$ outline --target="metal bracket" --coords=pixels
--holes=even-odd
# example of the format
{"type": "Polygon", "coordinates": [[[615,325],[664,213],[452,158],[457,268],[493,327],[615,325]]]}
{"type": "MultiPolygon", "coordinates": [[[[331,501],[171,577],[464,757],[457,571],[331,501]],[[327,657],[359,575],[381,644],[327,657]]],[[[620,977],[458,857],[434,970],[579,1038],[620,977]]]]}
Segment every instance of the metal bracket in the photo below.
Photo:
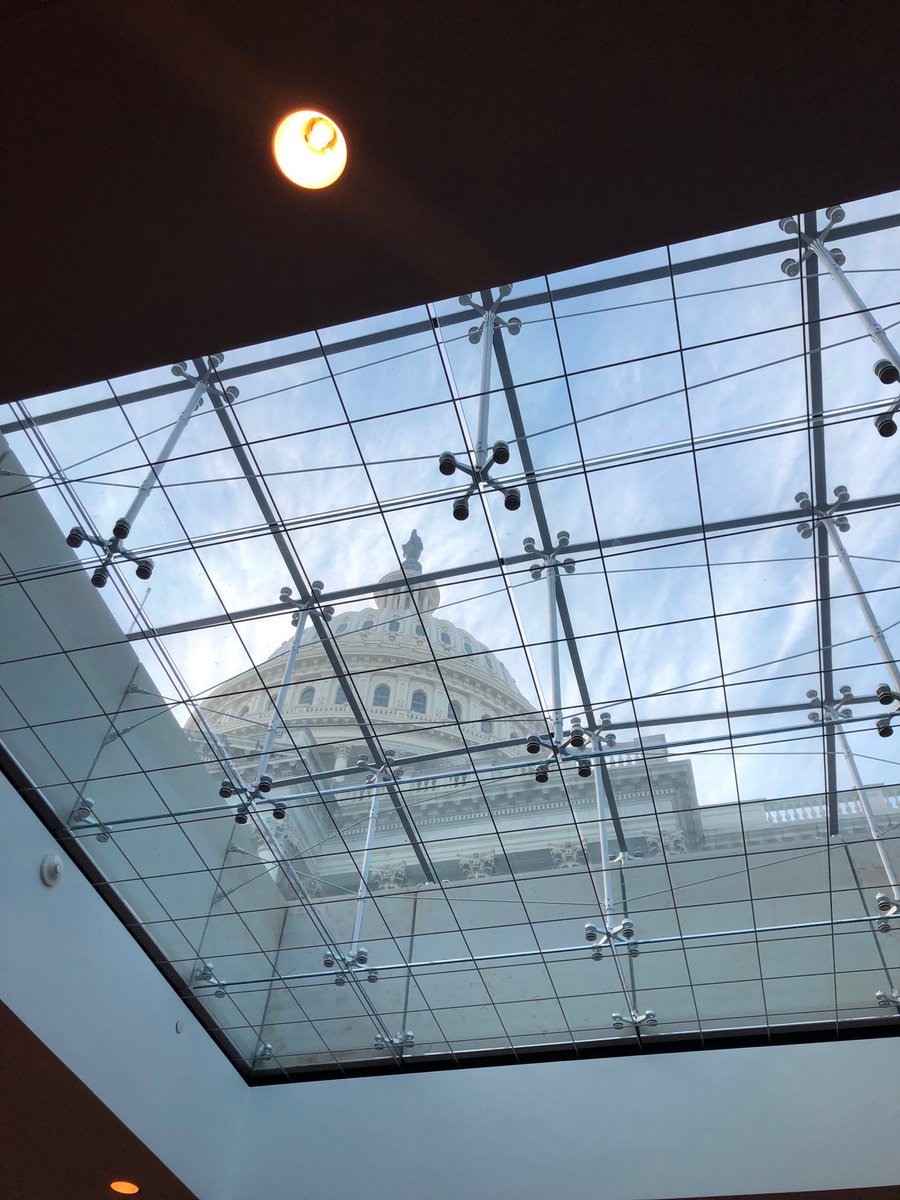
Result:
{"type": "MultiPolygon", "coordinates": [[[[794,216],[779,220],[779,229],[784,233],[798,237],[802,246],[798,259],[788,258],[781,263],[781,271],[790,278],[794,278],[799,274],[802,262],[816,252],[816,241],[823,243],[835,226],[843,220],[846,214],[840,205],[827,208],[825,214],[827,223],[824,229],[814,238],[802,232],[794,216]]],[[[830,249],[831,257],[838,266],[843,266],[846,260],[845,256],[839,248],[830,249]]]]}
{"type": "Polygon", "coordinates": [[[375,1049],[391,1047],[414,1047],[415,1043],[414,1035],[410,1030],[396,1035],[376,1035],[374,1042],[375,1049]]]}
{"type": "Polygon", "coordinates": [[[611,928],[591,922],[585,923],[585,940],[593,945],[591,956],[593,960],[600,961],[603,957],[602,948],[610,948],[614,953],[617,946],[625,949],[629,956],[636,957],[639,953],[639,946],[634,940],[634,925],[631,920],[625,919],[615,926],[611,928]]]}
{"type": "Polygon", "coordinates": [[[802,522],[797,525],[797,530],[803,539],[808,539],[812,537],[817,522],[823,522],[833,518],[835,527],[841,532],[847,532],[850,528],[850,522],[845,514],[834,516],[838,508],[850,499],[849,491],[845,486],[839,485],[834,488],[835,502],[828,507],[821,509],[814,506],[808,493],[804,491],[796,493],[795,501],[802,510],[808,513],[811,519],[807,522],[802,522]]]}
{"type": "MultiPolygon", "coordinates": [[[[354,977],[355,973],[368,964],[368,952],[365,946],[359,946],[353,954],[346,954],[338,948],[327,950],[323,956],[323,966],[327,971],[337,967],[333,980],[335,986],[345,986],[349,979],[354,977]]],[[[370,968],[365,972],[367,982],[375,984],[378,980],[378,974],[376,969],[370,968]]]]}
{"type": "Polygon", "coordinates": [[[504,495],[504,507],[509,511],[517,511],[521,506],[521,491],[515,487],[503,485],[490,474],[490,469],[494,464],[503,465],[509,461],[509,448],[507,443],[498,440],[493,446],[487,459],[481,466],[473,466],[459,460],[452,452],[446,451],[441,454],[439,460],[439,469],[441,473],[448,476],[459,471],[469,476],[472,481],[462,496],[455,498],[453,505],[453,515],[455,519],[462,521],[467,519],[469,514],[469,500],[481,484],[504,495]]]}
{"type": "Polygon", "coordinates": [[[893,689],[887,684],[880,684],[876,689],[876,695],[880,703],[886,706],[893,705],[891,712],[876,721],[876,729],[880,736],[889,737],[893,735],[892,719],[900,713],[900,693],[893,689]]]}
{"type": "Polygon", "coordinates": [[[110,840],[110,834],[107,828],[94,814],[94,800],[82,796],[73,806],[66,824],[71,833],[77,833],[85,829],[90,829],[96,836],[98,842],[105,843],[110,840]]]}
{"type": "Polygon", "coordinates": [[[468,339],[474,346],[483,341],[477,440],[471,463],[463,461],[448,450],[441,453],[438,460],[439,471],[446,476],[452,476],[457,470],[470,477],[471,482],[462,496],[458,496],[453,502],[453,516],[460,521],[467,520],[469,513],[469,500],[482,486],[503,495],[505,509],[516,512],[521,506],[521,493],[519,489],[502,484],[491,475],[490,471],[495,464],[502,466],[509,462],[510,454],[509,444],[497,440],[489,450],[487,445],[492,345],[494,328],[503,328],[512,336],[517,336],[523,326],[519,317],[504,318],[498,315],[499,304],[511,293],[512,285],[503,285],[498,290],[497,298],[488,305],[475,303],[470,293],[459,296],[459,303],[474,310],[481,318],[478,324],[468,330],[468,339]]]}
{"type": "Polygon", "coordinates": [[[657,1017],[654,1010],[650,1010],[640,1013],[633,1009],[627,1015],[615,1012],[611,1014],[614,1029],[623,1029],[627,1024],[637,1028],[642,1026],[649,1027],[655,1027],[658,1023],[657,1017]]]}
{"type": "Polygon", "coordinates": [[[201,985],[194,990],[202,991],[213,989],[216,997],[221,998],[225,997],[226,993],[225,989],[227,985],[217,977],[213,963],[208,961],[197,963],[193,973],[193,978],[195,985],[201,985]]]}

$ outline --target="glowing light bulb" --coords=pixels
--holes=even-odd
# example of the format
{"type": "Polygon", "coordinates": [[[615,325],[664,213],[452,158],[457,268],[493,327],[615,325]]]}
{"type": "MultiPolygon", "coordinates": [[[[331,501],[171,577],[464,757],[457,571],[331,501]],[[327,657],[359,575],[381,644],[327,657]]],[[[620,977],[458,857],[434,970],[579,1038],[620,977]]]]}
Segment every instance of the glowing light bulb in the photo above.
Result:
{"type": "Polygon", "coordinates": [[[337,141],[337,131],[333,123],[323,118],[316,118],[308,124],[305,136],[310,147],[317,152],[323,151],[337,141]]]}
{"type": "Polygon", "coordinates": [[[139,1194],[140,1190],[139,1186],[131,1182],[122,1180],[117,1180],[110,1183],[110,1190],[121,1195],[135,1195],[139,1194]]]}
{"type": "Polygon", "coordinates": [[[278,167],[291,182],[308,189],[319,189],[329,186],[339,178],[345,168],[347,159],[347,144],[342,132],[336,123],[326,115],[313,110],[298,110],[287,115],[278,125],[273,136],[273,153],[278,167]]]}

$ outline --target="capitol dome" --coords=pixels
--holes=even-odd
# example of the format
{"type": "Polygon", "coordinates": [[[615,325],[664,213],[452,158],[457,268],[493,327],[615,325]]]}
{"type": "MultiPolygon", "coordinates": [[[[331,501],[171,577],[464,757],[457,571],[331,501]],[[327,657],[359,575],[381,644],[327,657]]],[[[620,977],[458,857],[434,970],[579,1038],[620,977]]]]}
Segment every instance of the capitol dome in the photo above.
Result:
{"type": "MultiPolygon", "coordinates": [[[[535,706],[521,694],[512,676],[480,640],[439,615],[440,591],[432,582],[415,583],[421,573],[422,542],[414,529],[404,549],[402,566],[380,578],[370,606],[337,612],[330,623],[332,643],[345,667],[347,682],[338,678],[311,621],[305,626],[283,707],[284,729],[279,731],[269,769],[273,778],[352,768],[368,752],[352,707],[356,700],[384,752],[394,751],[399,759],[422,754],[432,756],[467,745],[480,750],[479,761],[500,761],[521,755],[521,749],[501,743],[522,740],[528,733],[535,706]]],[[[227,743],[239,766],[243,757],[251,766],[265,735],[295,637],[284,641],[262,664],[218,685],[204,705],[210,726],[227,743]]]]}

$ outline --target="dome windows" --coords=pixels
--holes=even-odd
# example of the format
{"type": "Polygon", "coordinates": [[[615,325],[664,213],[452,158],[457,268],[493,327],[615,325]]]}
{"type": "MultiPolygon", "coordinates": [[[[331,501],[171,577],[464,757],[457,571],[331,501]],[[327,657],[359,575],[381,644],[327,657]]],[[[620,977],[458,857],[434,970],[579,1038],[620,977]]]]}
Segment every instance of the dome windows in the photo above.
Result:
{"type": "Polygon", "coordinates": [[[299,700],[299,704],[304,705],[310,705],[314,703],[315,695],[315,691],[314,687],[305,687],[301,693],[299,700]]]}
{"type": "Polygon", "coordinates": [[[413,692],[411,699],[411,711],[415,713],[425,714],[427,707],[427,699],[424,691],[418,690],[413,692]]]}
{"type": "Polygon", "coordinates": [[[388,708],[390,701],[390,688],[386,685],[380,684],[375,689],[373,699],[373,707],[388,708]]]}

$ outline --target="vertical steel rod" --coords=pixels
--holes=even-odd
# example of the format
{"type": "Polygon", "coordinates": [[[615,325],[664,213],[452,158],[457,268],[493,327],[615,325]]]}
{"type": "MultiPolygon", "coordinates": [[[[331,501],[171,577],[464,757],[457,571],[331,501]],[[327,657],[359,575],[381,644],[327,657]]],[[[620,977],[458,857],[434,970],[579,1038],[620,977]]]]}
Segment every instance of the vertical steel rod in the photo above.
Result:
{"type": "Polygon", "coordinates": [[[876,618],[854,567],[832,518],[826,517],[823,522],[838,558],[847,576],[874,642],[885,664],[891,679],[892,688],[900,694],[900,672],[890,650],[883,631],[876,618]]]}
{"type": "Polygon", "coordinates": [[[400,1032],[401,1040],[405,1040],[405,1035],[407,1030],[409,1003],[409,996],[412,977],[412,970],[419,889],[418,887],[413,894],[410,935],[407,958],[408,958],[404,997],[402,1025],[400,1032]]]}
{"type": "Polygon", "coordinates": [[[213,367],[208,367],[206,372],[194,388],[188,402],[170,432],[156,462],[150,469],[125,515],[124,519],[130,528],[149,496],[152,489],[157,482],[175,447],[194,412],[201,402],[208,387],[213,367]]]}
{"type": "MultiPolygon", "coordinates": [[[[602,908],[602,917],[608,933],[614,924],[614,904],[612,896],[612,884],[609,863],[609,851],[606,821],[606,799],[601,772],[596,766],[593,772],[599,837],[599,850],[603,897],[602,908]]],[[[599,733],[595,731],[593,738],[595,751],[599,753],[601,746],[601,738],[599,733]]]]}
{"type": "MultiPolygon", "coordinates": [[[[821,297],[818,259],[812,255],[807,267],[804,290],[806,299],[808,378],[808,416],[812,418],[809,440],[812,500],[821,511],[827,507],[827,477],[825,435],[823,419],[825,412],[822,340],[821,297]]],[[[818,621],[820,644],[819,668],[823,695],[830,696],[834,691],[833,667],[832,588],[828,538],[826,530],[814,529],[818,621]]],[[[827,832],[830,838],[837,837],[840,831],[840,815],[837,796],[837,771],[835,739],[832,724],[826,724],[823,729],[825,789],[828,812],[827,832]]],[[[809,239],[816,236],[817,216],[814,211],[805,213],[801,220],[801,238],[809,239]]]]}
{"type": "Polygon", "coordinates": [[[355,957],[358,950],[365,905],[369,892],[368,882],[369,878],[371,856],[377,825],[379,806],[379,790],[380,782],[376,782],[372,790],[372,797],[366,835],[363,860],[360,872],[361,876],[357,894],[357,898],[350,952],[351,959],[355,957]]]}
{"type": "Polygon", "coordinates": [[[562,741],[562,725],[560,669],[556,592],[558,569],[555,561],[550,561],[547,566],[548,617],[549,623],[551,662],[551,699],[553,723],[553,734],[555,743],[558,747],[562,741]]]}
{"type": "Polygon", "coordinates": [[[869,336],[878,348],[899,372],[900,370],[900,355],[880,324],[875,320],[865,303],[847,278],[844,272],[820,238],[806,238],[807,243],[815,252],[817,256],[863,323],[869,336]]]}
{"type": "Polygon", "coordinates": [[[894,869],[888,857],[880,836],[866,790],[858,771],[853,753],[846,735],[842,727],[835,722],[836,735],[846,762],[868,827],[871,839],[874,844],[887,880],[887,885],[891,890],[893,900],[900,902],[900,892],[894,869]]]}
{"type": "Polygon", "coordinates": [[[486,463],[488,456],[488,434],[494,322],[494,308],[492,304],[485,308],[483,320],[484,324],[481,341],[482,353],[479,409],[475,453],[475,467],[480,470],[486,463]]]}
{"type": "Polygon", "coordinates": [[[258,786],[260,778],[266,771],[278,729],[284,723],[283,710],[287,693],[294,670],[308,614],[306,609],[301,608],[296,632],[291,645],[271,719],[267,731],[256,774],[254,788],[258,786]]]}

